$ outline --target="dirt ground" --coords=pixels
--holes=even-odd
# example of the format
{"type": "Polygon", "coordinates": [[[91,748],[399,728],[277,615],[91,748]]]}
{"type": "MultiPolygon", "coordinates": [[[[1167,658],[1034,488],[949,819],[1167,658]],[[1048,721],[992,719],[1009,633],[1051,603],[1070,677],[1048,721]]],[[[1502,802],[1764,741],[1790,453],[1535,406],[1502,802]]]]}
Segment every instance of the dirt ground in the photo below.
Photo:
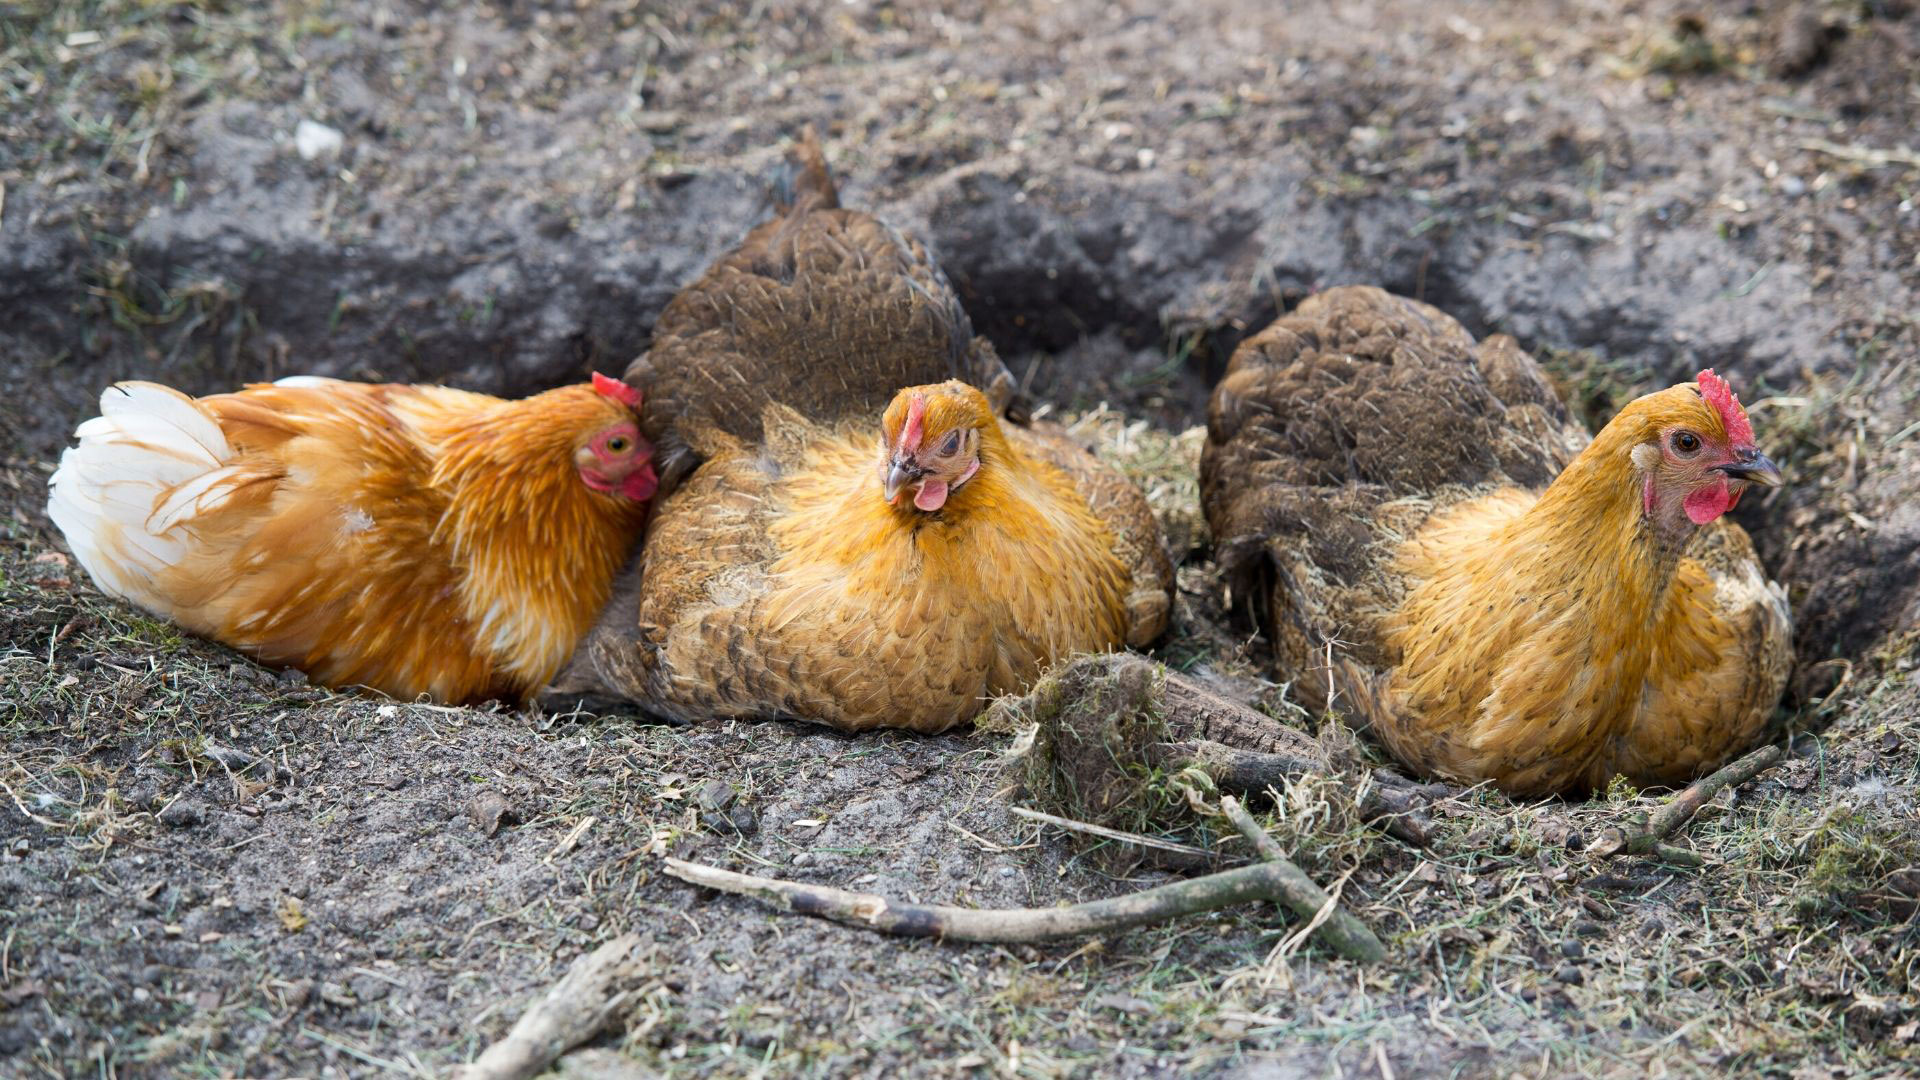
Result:
{"type": "Polygon", "coordinates": [[[649,939],[651,981],[572,1075],[1895,1076],[1920,1069],[1920,329],[1920,13],[1910,3],[1200,3],[411,5],[407,3],[0,2],[0,934],[0,1076],[440,1074],[490,1042],[576,956],[626,929],[649,939]],[[1477,791],[1443,802],[1430,850],[1336,823],[1309,784],[1262,810],[1395,954],[1373,970],[1289,941],[1296,919],[1264,907],[1042,949],[888,940],[693,889],[661,874],[658,853],[937,903],[1042,907],[1151,885],[1021,817],[1004,735],[843,737],[787,724],[650,726],[635,721],[409,705],[319,691],[104,600],[65,559],[42,511],[52,461],[107,381],[139,375],[200,393],[288,372],[435,381],[517,394],[626,364],[669,296],[766,212],[764,178],[804,122],[820,125],[848,201],[930,239],[976,320],[1030,390],[1148,483],[1183,562],[1176,628],[1155,655],[1242,698],[1274,699],[1244,629],[1225,620],[1192,485],[1206,392],[1236,342],[1317,287],[1372,282],[1439,304],[1476,332],[1513,332],[1591,420],[1640,391],[1713,365],[1736,381],[1790,486],[1738,512],[1794,601],[1799,667],[1781,718],[1792,758],[1711,808],[1686,836],[1707,865],[1594,858],[1586,842],[1655,803],[1660,792],[1524,805],[1477,791]],[[304,157],[294,136],[304,119],[339,133],[339,148],[304,157]]]}

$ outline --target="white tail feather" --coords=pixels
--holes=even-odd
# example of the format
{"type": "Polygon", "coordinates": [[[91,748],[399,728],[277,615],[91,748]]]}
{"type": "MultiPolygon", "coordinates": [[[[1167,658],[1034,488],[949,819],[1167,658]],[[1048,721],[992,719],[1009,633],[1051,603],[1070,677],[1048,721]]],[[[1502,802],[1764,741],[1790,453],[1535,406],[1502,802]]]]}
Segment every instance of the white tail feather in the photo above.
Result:
{"type": "Polygon", "coordinates": [[[199,446],[210,457],[223,461],[231,456],[231,450],[217,420],[190,397],[174,389],[155,383],[131,381],[116,384],[103,393],[101,400],[102,416],[109,418],[157,418],[165,421],[182,436],[199,446]]]}
{"type": "Polygon", "coordinates": [[[240,488],[238,483],[248,472],[240,466],[227,466],[204,474],[173,488],[154,509],[147,523],[148,530],[155,535],[163,535],[176,526],[219,508],[240,488]]]}
{"type": "Polygon", "coordinates": [[[158,585],[163,574],[191,554],[196,543],[181,526],[221,504],[230,492],[232,450],[215,417],[185,394],[153,383],[127,382],[110,387],[101,397],[101,415],[78,426],[78,445],[66,450],[50,482],[49,516],[62,532],[74,554],[103,590],[167,615],[172,605],[158,585]]]}

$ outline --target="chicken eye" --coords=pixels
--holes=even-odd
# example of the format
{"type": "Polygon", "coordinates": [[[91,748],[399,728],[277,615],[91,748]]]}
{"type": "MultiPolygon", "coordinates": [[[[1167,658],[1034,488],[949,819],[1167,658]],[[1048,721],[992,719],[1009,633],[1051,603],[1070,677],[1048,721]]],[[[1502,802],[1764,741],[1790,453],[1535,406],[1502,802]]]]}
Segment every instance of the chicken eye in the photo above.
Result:
{"type": "Polygon", "coordinates": [[[1691,432],[1682,431],[1673,435],[1672,444],[1677,451],[1686,454],[1691,454],[1699,450],[1701,444],[1699,438],[1691,432]]]}
{"type": "Polygon", "coordinates": [[[615,454],[625,453],[631,446],[630,440],[624,436],[613,436],[606,444],[608,451],[615,454]]]}
{"type": "Polygon", "coordinates": [[[962,433],[956,429],[942,444],[939,453],[943,456],[951,456],[960,449],[962,433]]]}

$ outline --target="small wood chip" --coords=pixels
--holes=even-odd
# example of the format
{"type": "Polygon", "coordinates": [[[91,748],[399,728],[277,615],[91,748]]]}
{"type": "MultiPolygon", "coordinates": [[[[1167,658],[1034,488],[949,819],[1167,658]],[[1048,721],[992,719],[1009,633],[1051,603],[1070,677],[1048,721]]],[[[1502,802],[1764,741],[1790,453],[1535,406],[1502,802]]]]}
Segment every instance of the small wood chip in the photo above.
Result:
{"type": "Polygon", "coordinates": [[[506,797],[496,790],[486,789],[474,795],[466,804],[466,812],[473,825],[489,837],[495,835],[503,821],[512,814],[512,807],[506,797]]]}
{"type": "Polygon", "coordinates": [[[545,861],[549,863],[572,852],[579,844],[585,835],[597,821],[596,817],[588,816],[571,829],[547,856],[545,861]]]}

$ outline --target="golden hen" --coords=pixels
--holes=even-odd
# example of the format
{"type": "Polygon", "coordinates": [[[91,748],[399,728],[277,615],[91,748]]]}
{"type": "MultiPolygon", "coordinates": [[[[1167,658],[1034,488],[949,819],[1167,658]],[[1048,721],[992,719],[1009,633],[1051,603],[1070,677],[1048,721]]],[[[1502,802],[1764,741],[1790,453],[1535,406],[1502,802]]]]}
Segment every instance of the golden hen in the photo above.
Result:
{"type": "Polygon", "coordinates": [[[1359,286],[1320,293],[1240,347],[1212,399],[1202,470],[1203,499],[1231,585],[1257,611],[1282,671],[1309,705],[1330,705],[1368,728],[1407,767],[1464,782],[1488,781],[1523,796],[1594,789],[1620,773],[1639,783],[1677,784],[1717,765],[1758,738],[1780,695],[1790,666],[1790,621],[1783,589],[1768,581],[1743,530],[1723,518],[1749,484],[1778,484],[1779,472],[1757,449],[1750,422],[1731,389],[1712,372],[1630,403],[1591,442],[1570,420],[1533,361],[1502,335],[1478,343],[1437,308],[1359,286]]]}
{"type": "Polygon", "coordinates": [[[424,694],[449,702],[526,697],[548,681],[592,623],[641,525],[657,481],[636,418],[640,395],[621,380],[596,378],[515,402],[441,387],[361,384],[302,377],[198,399],[157,384],[128,381],[106,390],[100,416],[82,424],[52,479],[48,514],[102,590],[271,664],[298,667],[326,686],[365,685],[405,699],[424,694]]]}
{"type": "Polygon", "coordinates": [[[816,143],[808,136],[797,148],[796,186],[770,221],[668,305],[652,350],[630,368],[629,379],[649,387],[645,429],[657,439],[669,475],[703,463],[657,507],[637,573],[556,686],[557,696],[611,693],[668,717],[788,717],[855,731],[883,726],[935,732],[973,717],[988,696],[1021,688],[1056,658],[1154,639],[1167,624],[1172,571],[1143,495],[1050,425],[1019,426],[1001,417],[1011,382],[921,245],[867,215],[840,209],[816,143]]]}

